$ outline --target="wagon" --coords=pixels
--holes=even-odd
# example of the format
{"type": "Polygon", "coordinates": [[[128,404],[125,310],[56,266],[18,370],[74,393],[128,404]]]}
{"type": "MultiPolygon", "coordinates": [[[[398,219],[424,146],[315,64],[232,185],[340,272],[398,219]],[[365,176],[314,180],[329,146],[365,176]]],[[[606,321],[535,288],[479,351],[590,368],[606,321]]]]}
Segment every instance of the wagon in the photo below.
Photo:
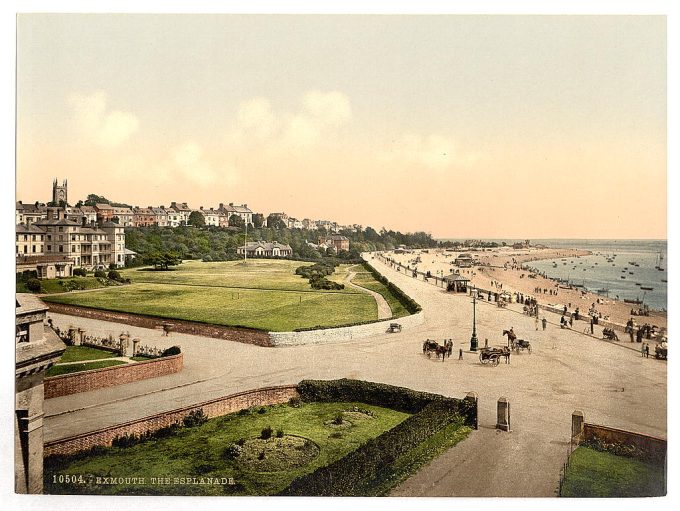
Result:
{"type": "Polygon", "coordinates": [[[390,323],[390,324],[387,331],[388,333],[392,333],[401,332],[402,327],[401,326],[399,323],[390,323]]]}
{"type": "Polygon", "coordinates": [[[667,360],[667,347],[663,347],[662,345],[659,345],[655,346],[655,358],[660,359],[667,360]]]}
{"type": "Polygon", "coordinates": [[[492,347],[490,348],[482,348],[479,356],[481,364],[490,364],[496,367],[500,362],[500,357],[506,357],[506,362],[510,355],[510,349],[503,347],[492,347]]]}

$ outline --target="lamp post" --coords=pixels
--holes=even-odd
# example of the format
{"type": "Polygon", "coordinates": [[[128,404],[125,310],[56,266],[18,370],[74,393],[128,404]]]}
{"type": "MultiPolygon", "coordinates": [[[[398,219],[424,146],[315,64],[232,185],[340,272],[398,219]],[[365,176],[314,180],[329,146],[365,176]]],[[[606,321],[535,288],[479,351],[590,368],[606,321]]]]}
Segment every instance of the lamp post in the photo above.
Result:
{"type": "Polygon", "coordinates": [[[476,288],[473,288],[471,293],[473,298],[473,330],[472,335],[470,341],[470,351],[477,352],[478,342],[476,331],[476,302],[477,292],[476,288]]]}

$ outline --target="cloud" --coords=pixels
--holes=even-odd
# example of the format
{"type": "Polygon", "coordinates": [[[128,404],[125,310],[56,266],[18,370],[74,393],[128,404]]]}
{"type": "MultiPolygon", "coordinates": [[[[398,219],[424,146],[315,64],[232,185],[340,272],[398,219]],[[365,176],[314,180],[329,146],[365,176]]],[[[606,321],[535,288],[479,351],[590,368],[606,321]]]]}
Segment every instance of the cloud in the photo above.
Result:
{"type": "Polygon", "coordinates": [[[74,94],[69,97],[69,102],[73,109],[75,124],[82,136],[86,139],[98,145],[109,148],[118,146],[130,138],[139,129],[139,119],[131,113],[116,110],[107,112],[107,94],[103,91],[98,91],[88,95],[74,94]]]}
{"type": "Polygon", "coordinates": [[[414,134],[406,134],[393,142],[391,148],[380,155],[380,159],[385,162],[395,162],[421,166],[436,170],[442,170],[454,166],[468,166],[476,161],[476,157],[470,154],[465,155],[460,152],[454,139],[438,134],[432,134],[425,136],[414,134]]]}
{"type": "Polygon", "coordinates": [[[193,141],[189,141],[175,148],[172,154],[172,163],[174,168],[181,178],[199,186],[211,186],[221,184],[232,184],[237,181],[238,177],[237,169],[230,165],[222,166],[218,171],[214,166],[204,155],[203,148],[193,141]]]}
{"type": "Polygon", "coordinates": [[[275,112],[267,98],[259,97],[242,102],[238,107],[235,128],[230,134],[229,138],[238,145],[251,145],[255,143],[266,143],[269,149],[302,149],[311,147],[332,134],[338,128],[351,120],[352,114],[349,98],[343,93],[336,91],[324,92],[312,89],[303,95],[300,108],[295,111],[275,112]]]}

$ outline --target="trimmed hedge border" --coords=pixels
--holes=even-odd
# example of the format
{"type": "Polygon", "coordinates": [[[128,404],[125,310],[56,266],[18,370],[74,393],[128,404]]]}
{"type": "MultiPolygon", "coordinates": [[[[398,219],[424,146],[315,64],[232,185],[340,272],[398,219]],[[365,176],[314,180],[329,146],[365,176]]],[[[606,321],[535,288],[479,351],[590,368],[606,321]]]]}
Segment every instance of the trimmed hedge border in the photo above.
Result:
{"type": "Polygon", "coordinates": [[[401,289],[391,282],[383,275],[376,270],[372,265],[366,261],[362,261],[364,266],[374,277],[377,280],[386,286],[410,314],[414,314],[421,311],[422,307],[418,303],[405,293],[401,289]]]}
{"type": "Polygon", "coordinates": [[[292,496],[361,496],[362,488],[367,482],[375,479],[403,455],[423,442],[446,426],[456,422],[472,425],[476,422],[476,403],[384,384],[345,379],[331,381],[303,380],[298,386],[298,391],[303,401],[356,401],[390,408],[414,414],[403,422],[331,464],[295,479],[277,495],[292,496]]]}

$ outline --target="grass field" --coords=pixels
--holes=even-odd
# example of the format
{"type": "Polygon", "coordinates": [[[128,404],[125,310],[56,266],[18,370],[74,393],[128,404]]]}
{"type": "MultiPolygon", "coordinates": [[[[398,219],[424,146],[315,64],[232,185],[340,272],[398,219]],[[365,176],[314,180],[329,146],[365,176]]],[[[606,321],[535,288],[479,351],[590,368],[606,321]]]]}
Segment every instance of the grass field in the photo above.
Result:
{"type": "Polygon", "coordinates": [[[570,463],[562,488],[561,497],[644,497],[665,495],[665,480],[664,467],[645,463],[637,460],[591,449],[586,447],[579,447],[571,454],[570,463]]]}
{"type": "Polygon", "coordinates": [[[68,346],[59,361],[59,363],[64,363],[81,361],[94,360],[116,357],[117,355],[112,352],[86,346],[68,346]]]}
{"type": "Polygon", "coordinates": [[[136,269],[122,271],[123,276],[133,280],[130,285],[83,293],[62,294],[45,297],[45,301],[85,306],[109,310],[149,315],[172,319],[181,319],[222,325],[250,327],[270,331],[287,331],[318,326],[330,327],[377,319],[377,305],[372,296],[350,288],[340,291],[312,290],[307,280],[294,274],[294,269],[304,263],[278,260],[251,260],[245,266],[240,262],[203,263],[195,261],[184,263],[173,271],[152,272],[136,269]]]}
{"type": "MultiPolygon", "coordinates": [[[[40,280],[42,288],[40,292],[48,294],[67,292],[71,288],[83,289],[92,289],[105,288],[109,286],[116,286],[120,284],[104,279],[108,284],[104,284],[98,279],[93,276],[86,277],[71,277],[65,278],[43,279],[40,280]]],[[[17,282],[16,287],[16,292],[23,293],[31,293],[26,287],[24,282],[17,282]]]]}
{"type": "Polygon", "coordinates": [[[184,428],[170,437],[149,441],[125,448],[116,447],[106,448],[103,453],[77,456],[69,460],[48,460],[45,466],[45,493],[135,494],[143,495],[271,495],[283,489],[295,478],[333,462],[406,419],[409,415],[398,411],[359,403],[307,403],[296,409],[286,404],[266,407],[264,414],[254,410],[247,414],[236,413],[213,419],[198,427],[184,428]],[[224,450],[242,438],[249,444],[256,441],[262,429],[268,426],[275,431],[282,430],[287,437],[302,437],[315,444],[317,455],[301,465],[282,467],[286,460],[274,456],[275,438],[261,445],[269,446],[265,459],[254,462],[240,457],[233,458],[224,455],[224,450]],[[91,476],[145,477],[145,485],[105,485],[87,484],[65,485],[53,482],[57,474],[83,475],[86,482],[91,476]],[[150,484],[151,477],[233,477],[235,485],[193,485],[181,484],[159,485],[150,484]],[[348,423],[343,426],[337,427],[331,422],[341,412],[348,423]],[[353,406],[372,412],[372,417],[351,412],[353,406]]]}
{"type": "Polygon", "coordinates": [[[383,284],[374,278],[374,276],[362,265],[355,265],[350,268],[351,271],[356,272],[356,276],[352,279],[352,283],[370,290],[377,292],[383,296],[392,310],[392,317],[395,318],[401,317],[409,315],[409,313],[393,293],[383,284]]]}
{"type": "Polygon", "coordinates": [[[78,363],[63,365],[55,365],[49,368],[46,373],[46,377],[50,377],[65,374],[103,368],[118,365],[125,364],[126,362],[115,360],[102,360],[104,361],[78,363]]]}

